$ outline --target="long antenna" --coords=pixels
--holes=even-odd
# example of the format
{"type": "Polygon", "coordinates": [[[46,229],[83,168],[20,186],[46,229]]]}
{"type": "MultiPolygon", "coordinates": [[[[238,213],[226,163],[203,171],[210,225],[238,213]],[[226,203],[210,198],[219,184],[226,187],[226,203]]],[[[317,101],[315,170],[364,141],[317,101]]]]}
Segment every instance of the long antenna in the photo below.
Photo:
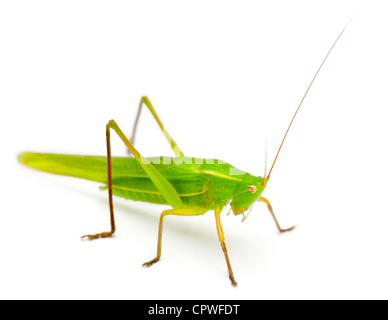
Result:
{"type": "Polygon", "coordinates": [[[267,160],[268,150],[267,139],[265,142],[265,168],[264,177],[263,175],[264,179],[262,181],[262,187],[264,184],[267,170],[267,160]]]}
{"type": "Polygon", "coordinates": [[[293,122],[304,100],[310,89],[321,69],[332,50],[344,32],[349,23],[350,23],[351,19],[350,20],[341,32],[337,38],[334,42],[321,64],[312,80],[309,85],[297,109],[290,123],[281,143],[271,168],[269,172],[267,177],[264,179],[269,179],[273,168],[286,137],[293,122]]]}

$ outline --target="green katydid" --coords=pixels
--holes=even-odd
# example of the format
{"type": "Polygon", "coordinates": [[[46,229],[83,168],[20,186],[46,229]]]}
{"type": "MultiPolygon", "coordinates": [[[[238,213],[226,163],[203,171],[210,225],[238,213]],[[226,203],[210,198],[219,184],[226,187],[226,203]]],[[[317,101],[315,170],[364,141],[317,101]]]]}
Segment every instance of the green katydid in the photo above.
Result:
{"type": "Polygon", "coordinates": [[[116,230],[113,205],[113,195],[139,201],[169,205],[173,208],[164,210],[160,216],[157,251],[156,257],[142,265],[148,267],[160,260],[163,223],[165,215],[193,216],[205,214],[208,210],[214,210],[218,236],[226,261],[230,279],[233,286],[238,285],[234,278],[225,243],[220,217],[223,207],[229,204],[235,215],[240,215],[251,209],[256,201],[265,202],[272,215],[279,231],[284,233],[295,228],[285,229],[281,228],[267,199],[261,196],[266,186],[275,163],[291,126],[311,86],[330,53],[344,31],[345,27],[335,41],[322,62],[304,95],[287,129],[268,174],[261,177],[257,177],[218,160],[185,157],[180,149],[165,129],[148,98],[142,96],[131,139],[127,139],[115,121],[111,120],[106,126],[107,157],[84,156],[38,153],[21,153],[18,158],[21,163],[36,169],[56,174],[76,177],[98,182],[106,185],[101,189],[108,189],[111,227],[110,231],[81,237],[91,240],[102,238],[111,237],[116,230]],[[149,109],[168,141],[176,157],[166,157],[144,158],[133,145],[139,118],[143,104],[149,109]],[[111,129],[115,131],[134,157],[111,157],[110,135],[111,129]]]}

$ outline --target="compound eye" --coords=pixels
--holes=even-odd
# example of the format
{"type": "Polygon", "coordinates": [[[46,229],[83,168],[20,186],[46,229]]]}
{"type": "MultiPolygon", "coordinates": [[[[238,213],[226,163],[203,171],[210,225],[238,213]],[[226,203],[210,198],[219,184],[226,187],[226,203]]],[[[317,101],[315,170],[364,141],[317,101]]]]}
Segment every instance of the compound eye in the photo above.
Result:
{"type": "Polygon", "coordinates": [[[248,192],[252,193],[252,194],[256,192],[257,190],[256,186],[252,185],[248,187],[248,192]]]}

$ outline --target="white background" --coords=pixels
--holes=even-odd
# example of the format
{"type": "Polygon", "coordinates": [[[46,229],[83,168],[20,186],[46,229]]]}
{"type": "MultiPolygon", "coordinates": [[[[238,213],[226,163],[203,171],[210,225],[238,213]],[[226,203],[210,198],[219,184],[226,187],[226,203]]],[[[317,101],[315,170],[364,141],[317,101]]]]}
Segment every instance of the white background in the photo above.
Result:
{"type": "MultiPolygon", "coordinates": [[[[2,1],[0,7],[1,204],[0,225],[0,298],[153,299],[332,299],[388,298],[388,248],[387,162],[388,57],[386,8],[378,2],[331,1],[76,1],[2,1]],[[283,227],[297,224],[297,230],[280,236],[264,204],[258,203],[244,224],[239,217],[222,215],[226,242],[238,287],[231,287],[222,251],[219,245],[212,211],[201,217],[168,217],[165,223],[162,260],[148,270],[140,266],[155,256],[159,214],[166,207],[115,199],[117,231],[115,238],[91,242],[79,240],[81,235],[109,230],[107,194],[92,182],[41,173],[21,166],[16,159],[18,152],[29,151],[97,155],[105,155],[105,124],[113,117],[126,132],[130,132],[140,97],[147,94],[168,130],[187,156],[218,158],[255,175],[263,175],[265,140],[268,144],[268,160],[271,164],[289,121],[315,72],[332,43],[354,13],[354,18],[324,66],[294,123],[264,194],[271,202],[283,227]]],[[[150,115],[144,111],[136,144],[145,157],[172,154],[150,115]]],[[[113,138],[113,154],[124,155],[126,151],[117,137],[113,138]]]]}

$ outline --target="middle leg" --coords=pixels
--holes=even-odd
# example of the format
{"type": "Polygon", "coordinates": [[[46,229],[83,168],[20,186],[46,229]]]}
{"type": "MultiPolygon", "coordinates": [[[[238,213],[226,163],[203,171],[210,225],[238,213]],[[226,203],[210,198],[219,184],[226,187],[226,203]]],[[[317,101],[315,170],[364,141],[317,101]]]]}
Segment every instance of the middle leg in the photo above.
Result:
{"type": "Polygon", "coordinates": [[[233,286],[237,286],[237,282],[235,281],[233,273],[229,259],[228,254],[225,243],[225,239],[220,219],[220,216],[221,210],[217,209],[216,208],[215,213],[217,231],[220,243],[225,256],[226,261],[229,274],[229,277],[233,286]]]}
{"type": "Polygon", "coordinates": [[[170,215],[189,216],[193,216],[200,215],[204,214],[207,210],[201,209],[180,209],[176,210],[174,209],[170,209],[162,212],[159,223],[158,241],[157,250],[157,254],[155,258],[143,264],[144,267],[149,267],[160,260],[161,254],[162,233],[163,229],[163,220],[166,215],[170,215]]]}

